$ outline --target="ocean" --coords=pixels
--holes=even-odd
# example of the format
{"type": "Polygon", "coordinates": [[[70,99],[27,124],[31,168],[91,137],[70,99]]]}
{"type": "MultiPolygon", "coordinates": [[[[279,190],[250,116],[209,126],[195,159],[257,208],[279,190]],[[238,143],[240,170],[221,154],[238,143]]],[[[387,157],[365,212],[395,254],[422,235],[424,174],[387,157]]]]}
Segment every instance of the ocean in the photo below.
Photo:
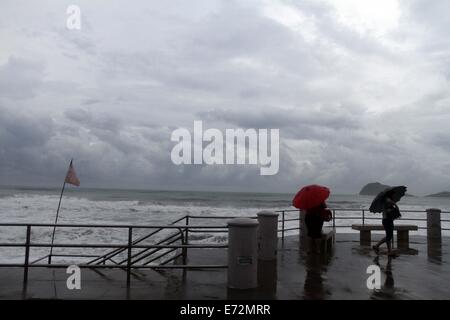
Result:
{"type": "MultiPolygon", "coordinates": [[[[165,225],[185,215],[214,216],[255,216],[260,210],[275,210],[294,209],[290,204],[295,193],[290,194],[266,193],[235,193],[223,192],[169,191],[119,190],[75,188],[68,187],[63,198],[58,223],[91,224],[116,224],[165,225]]],[[[60,189],[8,188],[0,188],[0,222],[5,223],[9,222],[20,223],[53,223],[59,199],[60,189]]],[[[126,237],[122,230],[58,229],[55,242],[65,243],[69,241],[94,243],[103,242],[111,243],[123,242],[126,237]]],[[[399,204],[401,211],[418,210],[423,211],[429,208],[439,208],[444,211],[450,211],[450,198],[404,197],[399,204]]],[[[348,195],[332,195],[327,203],[331,209],[367,209],[374,198],[370,196],[348,195]]],[[[25,237],[24,227],[0,227],[0,243],[24,241],[25,237]]],[[[32,241],[46,242],[51,238],[52,228],[36,228],[32,234],[32,241]]],[[[14,248],[0,248],[0,261],[21,259],[23,252],[18,253],[14,248]]],[[[337,216],[344,218],[337,221],[337,226],[361,221],[345,217],[360,215],[360,212],[352,212],[338,211],[337,216]]],[[[204,234],[193,240],[209,242],[221,242],[226,240],[226,235],[204,234]]],[[[409,213],[405,212],[402,218],[425,218],[425,213],[409,213]]],[[[299,215],[294,212],[287,215],[287,218],[295,218],[299,215]]],[[[366,217],[380,217],[380,215],[366,213],[366,217]]],[[[45,250],[36,248],[35,257],[45,250]]],[[[215,220],[214,225],[226,223],[222,220],[215,220]]],[[[291,221],[289,225],[298,226],[298,222],[291,221]]],[[[450,214],[443,214],[443,218],[449,218],[450,214]]],[[[418,232],[424,234],[424,229],[418,232]]]]}

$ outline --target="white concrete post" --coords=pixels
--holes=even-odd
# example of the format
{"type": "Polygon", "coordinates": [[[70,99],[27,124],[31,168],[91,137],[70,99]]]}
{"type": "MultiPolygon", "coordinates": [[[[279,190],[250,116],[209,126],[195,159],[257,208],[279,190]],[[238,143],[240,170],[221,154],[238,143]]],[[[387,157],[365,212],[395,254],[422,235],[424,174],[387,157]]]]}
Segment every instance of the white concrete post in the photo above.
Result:
{"type": "Polygon", "coordinates": [[[257,287],[257,262],[258,258],[257,254],[258,250],[257,241],[257,236],[258,222],[256,219],[244,218],[236,218],[228,222],[228,278],[228,287],[235,289],[249,289],[257,287]]]}
{"type": "Polygon", "coordinates": [[[279,214],[271,211],[262,211],[257,214],[258,218],[259,225],[258,230],[258,259],[268,261],[277,259],[278,233],[278,218],[279,214]]]}
{"type": "Polygon", "coordinates": [[[432,208],[426,210],[427,214],[427,238],[428,242],[440,242],[441,240],[441,210],[432,208]]]}

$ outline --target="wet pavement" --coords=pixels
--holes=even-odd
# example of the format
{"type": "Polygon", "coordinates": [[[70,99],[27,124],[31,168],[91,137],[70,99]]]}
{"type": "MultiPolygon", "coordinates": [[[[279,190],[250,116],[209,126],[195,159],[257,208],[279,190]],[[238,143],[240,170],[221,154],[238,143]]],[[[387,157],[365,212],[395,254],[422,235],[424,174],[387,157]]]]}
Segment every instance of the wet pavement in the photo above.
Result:
{"type": "MultiPolygon", "coordinates": [[[[284,246],[280,244],[277,262],[259,262],[258,275],[259,288],[250,290],[232,290],[226,288],[227,278],[226,269],[186,271],[178,270],[140,270],[133,273],[130,288],[126,287],[126,273],[121,270],[105,270],[95,271],[83,269],[82,274],[81,290],[68,290],[66,284],[67,275],[64,269],[30,268],[28,284],[24,292],[22,282],[23,272],[21,268],[2,268],[0,275],[0,299],[190,299],[285,299],[289,300],[306,299],[450,299],[450,238],[444,238],[441,247],[428,247],[425,237],[411,236],[409,249],[399,249],[399,256],[390,260],[382,249],[378,258],[369,246],[360,246],[358,234],[337,234],[334,250],[329,255],[309,255],[299,246],[298,235],[285,238],[284,246]],[[381,270],[381,288],[372,290],[367,288],[367,268],[372,265],[378,265],[381,270]]],[[[189,253],[189,264],[203,263],[225,264],[226,260],[226,250],[212,250],[205,255],[205,249],[199,250],[192,249],[189,253]]],[[[374,235],[374,242],[378,235],[374,235]]]]}

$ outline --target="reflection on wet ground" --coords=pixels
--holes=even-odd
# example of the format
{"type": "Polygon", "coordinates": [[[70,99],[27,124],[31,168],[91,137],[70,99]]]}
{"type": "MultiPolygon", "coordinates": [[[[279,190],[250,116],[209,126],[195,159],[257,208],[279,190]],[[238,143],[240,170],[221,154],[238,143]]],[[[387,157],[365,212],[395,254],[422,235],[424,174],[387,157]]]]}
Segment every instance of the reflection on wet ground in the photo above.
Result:
{"type": "MultiPolygon", "coordinates": [[[[252,290],[233,290],[226,287],[227,275],[226,270],[209,270],[191,271],[169,270],[158,272],[150,270],[135,272],[132,278],[131,287],[127,289],[125,272],[118,270],[103,270],[99,273],[83,269],[81,290],[67,290],[66,285],[67,276],[64,269],[30,269],[30,278],[26,292],[26,299],[72,299],[76,298],[91,299],[290,299],[450,299],[450,261],[449,238],[443,238],[442,246],[428,246],[425,237],[410,237],[410,249],[398,249],[398,257],[390,259],[382,249],[378,258],[369,246],[360,246],[358,234],[337,234],[335,248],[329,255],[308,255],[304,250],[299,248],[298,236],[288,237],[279,249],[278,260],[274,262],[259,262],[258,275],[259,288],[252,290]],[[368,272],[367,268],[372,265],[378,266],[381,271],[380,289],[367,289],[368,272]]],[[[23,271],[19,268],[2,269],[0,276],[0,299],[22,298],[22,281],[23,271]]],[[[226,262],[226,251],[211,250],[207,255],[202,251],[190,250],[189,261],[193,264],[204,262],[222,264],[226,262]]]]}
{"type": "MultiPolygon", "coordinates": [[[[294,256],[282,250],[280,260],[283,277],[278,279],[278,299],[288,299],[292,297],[308,299],[450,299],[450,289],[445,284],[450,282],[449,247],[448,239],[444,239],[442,246],[430,249],[426,243],[426,238],[420,237],[411,237],[410,248],[404,249],[397,249],[398,256],[390,259],[382,249],[378,257],[369,246],[360,246],[358,239],[351,235],[338,234],[335,248],[332,254],[327,256],[311,256],[304,254],[304,251],[299,251],[297,261],[292,261],[294,256]],[[381,268],[381,288],[372,290],[367,288],[367,280],[371,274],[367,273],[367,268],[371,265],[375,265],[381,268]],[[303,283],[303,291],[299,290],[303,283]]],[[[296,241],[292,239],[288,246],[292,246],[296,241]]]]}

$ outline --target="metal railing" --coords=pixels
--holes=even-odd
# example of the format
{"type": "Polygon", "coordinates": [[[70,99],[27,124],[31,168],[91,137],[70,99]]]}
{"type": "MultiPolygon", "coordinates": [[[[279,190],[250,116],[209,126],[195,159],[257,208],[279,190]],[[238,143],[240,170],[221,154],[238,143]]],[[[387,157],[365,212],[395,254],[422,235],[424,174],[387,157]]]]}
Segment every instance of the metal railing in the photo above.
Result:
{"type": "MultiPolygon", "coordinates": [[[[351,228],[352,224],[359,220],[363,225],[367,223],[367,221],[376,221],[381,224],[381,214],[375,214],[371,213],[368,217],[368,209],[359,209],[353,208],[349,209],[345,208],[337,208],[331,209],[332,213],[332,219],[328,224],[334,228],[351,228]],[[349,224],[340,224],[336,221],[349,221],[354,222],[349,224]],[[351,213],[356,215],[343,215],[343,213],[351,213]],[[355,214],[360,213],[359,216],[355,214]]],[[[300,209],[287,209],[275,211],[280,214],[279,223],[282,227],[277,231],[281,234],[281,238],[283,242],[287,231],[300,230],[299,219],[300,209]],[[291,226],[293,221],[296,221],[296,226],[291,226]],[[291,224],[288,227],[287,224],[291,224]],[[295,215],[295,217],[290,217],[295,215]]],[[[426,211],[422,210],[401,210],[402,218],[399,220],[401,225],[408,222],[417,222],[425,224],[428,219],[424,218],[409,217],[409,214],[421,214],[426,215],[426,211]]],[[[442,226],[441,231],[450,231],[450,219],[441,219],[442,226]]],[[[418,230],[426,230],[427,226],[419,225],[418,230]]],[[[450,215],[450,211],[441,211],[441,214],[446,215],[450,215]]]]}
{"type": "MultiPolygon", "coordinates": [[[[239,216],[210,216],[186,215],[167,225],[142,225],[86,224],[58,224],[56,228],[61,229],[79,228],[84,229],[117,229],[125,232],[126,241],[118,243],[54,243],[38,242],[32,241],[32,231],[41,228],[53,228],[55,224],[25,223],[0,223],[0,227],[16,227],[25,229],[25,242],[0,243],[0,248],[24,248],[23,263],[0,263],[0,267],[19,267],[24,268],[23,281],[27,282],[29,268],[43,267],[64,268],[74,264],[81,268],[98,269],[122,269],[126,271],[127,277],[127,285],[130,285],[130,276],[133,269],[172,269],[176,268],[186,270],[192,269],[227,268],[227,265],[217,265],[189,264],[187,258],[189,249],[227,249],[229,244],[205,243],[196,244],[192,242],[192,234],[201,233],[228,233],[228,225],[215,225],[210,222],[233,219],[239,216]],[[99,254],[75,253],[56,253],[45,255],[30,262],[31,250],[35,248],[62,248],[66,249],[75,248],[86,250],[91,249],[108,249],[108,252],[99,254]],[[86,262],[68,263],[69,262],[56,263],[51,258],[69,258],[90,259],[86,262]],[[137,230],[147,233],[134,239],[137,230]],[[203,224],[191,225],[192,220],[197,222],[202,220],[207,222],[203,224]],[[145,243],[150,240],[153,243],[145,243]],[[47,260],[46,264],[41,262],[47,260]],[[161,237],[156,239],[156,235],[161,237]]],[[[336,228],[351,228],[351,224],[336,223],[341,220],[360,221],[364,224],[368,221],[375,220],[381,221],[379,215],[366,216],[367,209],[332,209],[333,217],[329,224],[336,228]],[[359,215],[343,215],[349,212],[353,214],[359,212],[359,215]]],[[[276,211],[280,214],[278,222],[279,226],[278,231],[283,244],[288,232],[299,230],[299,209],[288,209],[276,211]],[[292,226],[295,221],[296,226],[292,226]]],[[[426,211],[408,210],[402,210],[403,217],[402,221],[426,222],[426,218],[409,218],[407,213],[424,214],[426,211]]],[[[440,219],[446,225],[450,225],[450,219],[440,219]]],[[[450,227],[442,227],[442,231],[450,231],[450,227]]],[[[419,230],[427,228],[420,225],[419,230]]],[[[447,210],[442,214],[450,214],[447,210]]]]}
{"type": "Polygon", "coordinates": [[[188,244],[188,232],[207,232],[212,229],[226,232],[227,226],[219,225],[175,225],[188,217],[186,216],[173,222],[169,225],[118,225],[96,224],[57,224],[58,230],[70,228],[104,229],[117,229],[126,232],[126,242],[110,243],[55,243],[31,241],[32,230],[43,228],[53,228],[56,224],[28,223],[0,223],[0,227],[16,227],[25,229],[25,242],[14,242],[0,243],[0,248],[19,248],[24,249],[23,263],[0,263],[0,267],[19,267],[24,269],[23,282],[27,284],[29,268],[45,267],[58,268],[65,268],[75,264],[80,268],[97,269],[122,269],[126,271],[128,286],[130,282],[131,269],[184,269],[227,268],[227,265],[201,264],[188,264],[187,257],[188,249],[222,249],[227,248],[228,244],[207,243],[203,244],[188,244]],[[85,250],[94,249],[111,249],[105,254],[73,254],[67,253],[59,254],[55,253],[45,255],[31,262],[31,250],[36,248],[46,249],[55,248],[76,248],[85,250]],[[143,241],[163,231],[171,233],[163,239],[149,244],[143,241]],[[56,263],[52,258],[95,258],[85,262],[81,261],[56,263]],[[146,235],[133,240],[134,233],[138,230],[152,231],[146,235]],[[181,263],[168,264],[177,260],[178,258],[182,259],[181,263]],[[120,262],[113,259],[120,257],[120,262]],[[153,263],[164,258],[167,258],[157,263],[153,263]]]}

